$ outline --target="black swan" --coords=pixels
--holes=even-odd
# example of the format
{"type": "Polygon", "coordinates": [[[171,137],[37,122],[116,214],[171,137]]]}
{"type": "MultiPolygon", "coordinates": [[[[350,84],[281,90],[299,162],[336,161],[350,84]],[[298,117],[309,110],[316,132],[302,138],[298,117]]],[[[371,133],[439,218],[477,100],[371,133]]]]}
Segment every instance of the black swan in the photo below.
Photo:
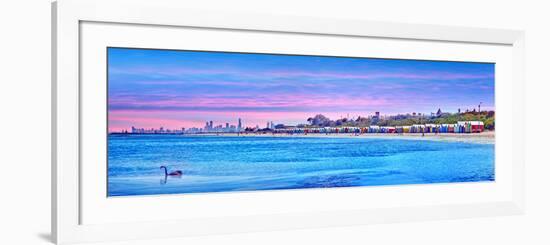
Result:
{"type": "Polygon", "coordinates": [[[168,174],[167,167],[165,166],[161,166],[160,169],[164,168],[165,176],[182,176],[183,174],[184,173],[180,170],[176,170],[169,173],[168,174]]]}

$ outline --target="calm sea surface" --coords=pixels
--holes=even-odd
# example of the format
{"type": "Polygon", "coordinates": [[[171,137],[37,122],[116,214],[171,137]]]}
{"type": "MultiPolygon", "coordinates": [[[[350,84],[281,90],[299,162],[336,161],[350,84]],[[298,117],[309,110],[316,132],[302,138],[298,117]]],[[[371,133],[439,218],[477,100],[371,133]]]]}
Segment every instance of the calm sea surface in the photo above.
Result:
{"type": "Polygon", "coordinates": [[[461,182],[490,181],[494,180],[494,144],[481,144],[398,139],[343,138],[283,137],[252,137],[157,135],[110,135],[108,146],[108,196],[115,196],[236,191],[362,186],[408,184],[461,182]],[[182,177],[165,177],[163,172],[158,168],[162,165],[167,166],[169,171],[180,170],[184,173],[182,177]]]}

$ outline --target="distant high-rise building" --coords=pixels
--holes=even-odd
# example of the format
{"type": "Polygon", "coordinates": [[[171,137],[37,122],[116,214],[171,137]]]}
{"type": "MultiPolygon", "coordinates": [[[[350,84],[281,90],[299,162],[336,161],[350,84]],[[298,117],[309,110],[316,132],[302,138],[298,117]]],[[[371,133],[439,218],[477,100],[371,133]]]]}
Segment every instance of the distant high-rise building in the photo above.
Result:
{"type": "Polygon", "coordinates": [[[229,123],[226,123],[226,128],[229,128],[229,123]]]}
{"type": "Polygon", "coordinates": [[[240,132],[242,129],[242,122],[240,117],[238,120],[237,130],[240,132]]]}

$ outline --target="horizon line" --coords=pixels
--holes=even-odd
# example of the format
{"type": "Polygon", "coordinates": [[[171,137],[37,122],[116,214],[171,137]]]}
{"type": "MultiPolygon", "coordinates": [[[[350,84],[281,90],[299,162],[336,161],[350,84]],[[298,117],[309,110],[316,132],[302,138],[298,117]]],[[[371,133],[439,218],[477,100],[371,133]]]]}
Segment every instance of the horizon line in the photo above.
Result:
{"type": "MultiPolygon", "coordinates": [[[[120,132],[122,130],[129,130],[133,127],[137,129],[143,129],[147,130],[151,129],[155,130],[163,128],[165,130],[180,130],[183,128],[188,129],[192,128],[203,129],[205,125],[201,126],[183,126],[176,128],[166,128],[162,125],[154,127],[150,127],[136,126],[133,125],[122,128],[118,128],[117,130],[113,130],[108,126],[108,133],[116,132],[120,132]]],[[[407,112],[409,113],[385,114],[380,113],[380,117],[389,117],[403,115],[418,116],[431,116],[437,113],[431,112],[429,113],[407,112]],[[416,115],[412,114],[416,113],[416,115]]],[[[333,120],[351,119],[353,120],[360,117],[367,118],[371,118],[376,116],[375,114],[371,114],[367,116],[363,116],[359,115],[348,117],[341,116],[341,118],[337,119],[326,118],[333,120]]],[[[265,123],[284,124],[282,125],[289,126],[308,125],[306,117],[306,121],[292,125],[284,123],[274,123],[274,120],[266,120],[265,123]]],[[[229,126],[237,126],[237,125],[222,121],[222,122],[213,125],[218,126],[222,125],[222,128],[226,128],[226,125],[229,124],[229,126]]],[[[244,125],[240,128],[256,128],[254,127],[264,128],[259,126],[261,124],[257,124],[253,126],[248,126],[244,125]]],[[[469,113],[481,113],[474,111],[461,111],[460,114],[469,113]]],[[[323,115],[323,113],[316,113],[312,116],[307,117],[309,118],[314,117],[318,115],[323,115]]],[[[446,112],[442,111],[441,113],[457,114],[460,112],[446,112]]],[[[237,122],[240,118],[243,122],[247,120],[242,117],[236,117],[237,122]]],[[[490,110],[483,110],[480,112],[496,112],[492,109],[490,110]]],[[[214,124],[214,120],[204,120],[204,124],[212,121],[214,124]]]]}

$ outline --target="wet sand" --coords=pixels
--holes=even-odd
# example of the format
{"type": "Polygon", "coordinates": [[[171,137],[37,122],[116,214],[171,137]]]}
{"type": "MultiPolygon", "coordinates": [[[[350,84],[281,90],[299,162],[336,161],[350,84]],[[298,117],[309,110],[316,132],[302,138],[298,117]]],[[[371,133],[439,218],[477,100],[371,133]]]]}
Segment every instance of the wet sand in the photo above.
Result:
{"type": "Polygon", "coordinates": [[[235,133],[223,133],[217,134],[213,133],[205,134],[191,134],[194,136],[215,136],[248,137],[318,137],[341,138],[368,138],[391,139],[429,140],[440,141],[456,142],[479,143],[494,144],[495,138],[495,131],[486,131],[481,133],[425,133],[424,136],[420,133],[405,133],[401,134],[393,133],[372,133],[360,134],[344,133],[334,134],[315,133],[301,134],[285,134],[279,133],[275,134],[269,133],[243,133],[239,134],[235,133]]]}

